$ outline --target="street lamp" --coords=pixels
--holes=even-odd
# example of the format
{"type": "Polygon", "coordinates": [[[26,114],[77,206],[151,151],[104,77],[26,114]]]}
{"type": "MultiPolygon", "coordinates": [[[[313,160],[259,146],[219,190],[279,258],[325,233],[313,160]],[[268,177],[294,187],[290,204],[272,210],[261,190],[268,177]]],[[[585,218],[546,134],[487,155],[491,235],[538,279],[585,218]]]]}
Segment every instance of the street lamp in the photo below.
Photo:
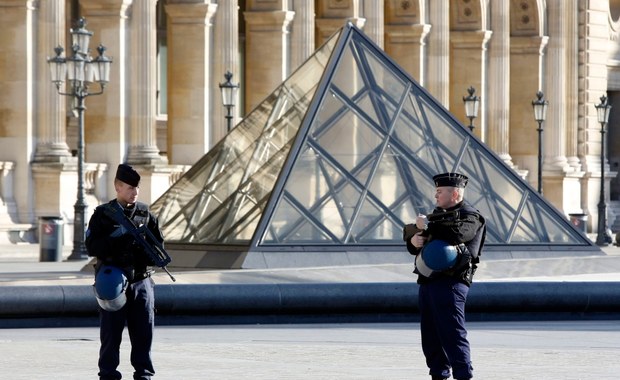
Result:
{"type": "Polygon", "coordinates": [[[479,109],[480,97],[474,95],[476,89],[471,86],[467,90],[470,95],[463,97],[463,101],[465,105],[465,109],[466,115],[470,122],[468,127],[472,133],[474,129],[473,120],[477,117],[479,109]]]}
{"type": "Polygon", "coordinates": [[[538,123],[538,188],[538,193],[542,195],[543,194],[542,187],[542,157],[543,135],[543,131],[542,124],[546,118],[546,114],[548,106],[548,101],[543,99],[544,95],[542,91],[538,91],[536,95],[538,99],[531,102],[534,110],[534,115],[535,119],[538,123]]]}
{"type": "Polygon", "coordinates": [[[605,190],[604,162],[605,158],[605,128],[608,121],[611,107],[608,103],[608,98],[604,95],[600,97],[601,103],[595,106],[597,113],[597,117],[598,121],[601,125],[601,162],[600,160],[601,168],[601,173],[600,196],[598,206],[598,223],[596,244],[600,246],[606,246],[613,241],[607,230],[606,213],[605,190]]]}
{"type": "Polygon", "coordinates": [[[238,88],[239,90],[239,83],[235,84],[231,82],[233,74],[228,70],[224,75],[226,82],[218,84],[222,95],[222,101],[224,106],[227,110],[226,121],[227,119],[227,131],[230,132],[232,125],[232,108],[234,108],[236,103],[238,88]]]}
{"type": "Polygon", "coordinates": [[[68,260],[79,260],[88,258],[84,242],[85,234],[85,213],[87,206],[85,202],[84,181],[84,124],[85,98],[92,95],[98,95],[103,93],[105,85],[109,82],[110,68],[112,60],[104,54],[106,49],[102,44],[97,47],[99,55],[93,59],[89,54],[88,46],[93,33],[85,29],[86,21],[82,17],[78,22],[78,29],[69,29],[72,36],[72,55],[68,57],[61,56],[64,50],[60,45],[54,49],[56,55],[47,59],[51,72],[51,82],[55,84],[59,94],[71,97],[74,112],[77,111],[78,123],[78,135],[77,148],[78,170],[77,198],[74,208],[74,226],[73,249],[68,260]],[[89,92],[89,88],[96,81],[99,86],[99,92],[89,92]],[[67,79],[69,86],[67,90],[60,88],[67,79]]]}

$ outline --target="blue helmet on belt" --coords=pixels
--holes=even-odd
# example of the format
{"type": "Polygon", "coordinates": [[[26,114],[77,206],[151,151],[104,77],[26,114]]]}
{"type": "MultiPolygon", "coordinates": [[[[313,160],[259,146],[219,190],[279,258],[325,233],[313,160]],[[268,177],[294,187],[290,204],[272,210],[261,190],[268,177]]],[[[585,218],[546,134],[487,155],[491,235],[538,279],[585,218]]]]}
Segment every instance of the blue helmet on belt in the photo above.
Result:
{"type": "Polygon", "coordinates": [[[101,308],[107,311],[116,311],[121,309],[125,304],[127,299],[125,294],[128,284],[128,280],[123,271],[115,266],[103,265],[98,271],[96,275],[94,289],[96,298],[98,303],[101,308]]]}
{"type": "Polygon", "coordinates": [[[430,277],[432,274],[450,269],[456,264],[458,256],[458,252],[455,246],[451,245],[445,241],[441,240],[432,240],[426,244],[425,244],[420,254],[416,257],[415,264],[419,273],[426,277],[430,277]]]}

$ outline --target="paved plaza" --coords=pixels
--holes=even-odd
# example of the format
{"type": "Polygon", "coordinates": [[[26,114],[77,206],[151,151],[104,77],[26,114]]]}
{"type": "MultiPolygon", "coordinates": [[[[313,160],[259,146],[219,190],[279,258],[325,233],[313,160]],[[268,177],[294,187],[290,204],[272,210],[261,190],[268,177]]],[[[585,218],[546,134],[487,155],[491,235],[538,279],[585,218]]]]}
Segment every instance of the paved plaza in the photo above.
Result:
{"type": "MultiPolygon", "coordinates": [[[[156,329],[153,353],[158,380],[316,379],[327,380],[361,379],[376,380],[381,379],[406,380],[429,379],[420,346],[419,324],[413,323],[394,324],[284,325],[184,326],[161,326],[156,329]]],[[[509,322],[469,323],[469,331],[476,379],[529,380],[533,379],[568,380],[616,379],[620,369],[620,323],[616,321],[597,321],[559,322],[509,322]]],[[[9,329],[0,331],[0,367],[8,380],[56,378],[66,380],[95,379],[97,370],[98,332],[97,328],[51,328],[47,329],[9,329]]],[[[121,370],[127,379],[131,378],[128,337],[124,338],[121,354],[121,370]]]]}

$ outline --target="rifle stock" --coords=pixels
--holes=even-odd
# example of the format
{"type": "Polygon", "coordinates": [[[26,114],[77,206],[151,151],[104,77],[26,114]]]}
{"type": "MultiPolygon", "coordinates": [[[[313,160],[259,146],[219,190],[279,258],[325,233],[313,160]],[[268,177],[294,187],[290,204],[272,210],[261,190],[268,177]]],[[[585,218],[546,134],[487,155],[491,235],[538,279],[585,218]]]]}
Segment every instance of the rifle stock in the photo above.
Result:
{"type": "MultiPolygon", "coordinates": [[[[434,223],[441,223],[445,224],[452,223],[460,221],[460,212],[457,210],[451,210],[453,211],[448,211],[436,213],[433,213],[426,215],[429,224],[434,223]]],[[[408,241],[416,234],[423,231],[417,227],[415,223],[411,223],[413,224],[408,224],[403,227],[403,239],[405,242],[408,241]]]]}

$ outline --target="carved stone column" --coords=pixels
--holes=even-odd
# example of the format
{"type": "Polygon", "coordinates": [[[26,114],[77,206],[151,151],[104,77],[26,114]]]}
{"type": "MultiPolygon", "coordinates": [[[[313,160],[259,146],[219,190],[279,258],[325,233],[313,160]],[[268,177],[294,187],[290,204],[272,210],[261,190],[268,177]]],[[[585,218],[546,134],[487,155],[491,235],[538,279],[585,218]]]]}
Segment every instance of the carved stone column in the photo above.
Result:
{"type": "MultiPolygon", "coordinates": [[[[210,55],[212,56],[210,72],[213,79],[211,89],[214,93],[210,96],[209,101],[212,112],[210,114],[210,127],[211,131],[209,147],[213,146],[227,134],[227,125],[225,117],[227,112],[223,105],[219,85],[225,81],[224,75],[228,70],[233,74],[232,83],[240,83],[242,77],[239,53],[239,31],[238,0],[230,0],[224,2],[220,1],[215,14],[214,31],[214,46],[210,55]]],[[[236,106],[232,109],[233,125],[235,125],[239,115],[243,115],[243,106],[240,95],[245,89],[239,88],[236,106]]]]}
{"type": "Polygon", "coordinates": [[[544,124],[544,142],[543,187],[545,196],[557,207],[567,213],[578,213],[582,211],[579,205],[581,196],[581,191],[579,179],[583,176],[583,172],[575,171],[575,164],[569,165],[566,155],[568,140],[572,140],[576,148],[576,130],[568,125],[575,125],[577,118],[577,106],[576,79],[577,71],[576,62],[578,58],[576,50],[569,47],[568,42],[571,37],[568,33],[576,33],[577,25],[569,25],[571,19],[576,20],[576,5],[562,2],[548,2],[547,7],[549,42],[547,49],[547,57],[545,71],[546,84],[545,96],[549,101],[549,107],[547,113],[547,119],[544,124]],[[568,93],[569,89],[574,90],[572,99],[568,93]],[[574,134],[573,138],[568,137],[569,133],[574,134]],[[569,16],[568,11],[575,12],[569,16]],[[569,67],[573,67],[573,71],[569,71],[569,67]],[[573,115],[574,119],[569,118],[573,115]]]}
{"type": "Polygon", "coordinates": [[[429,3],[430,16],[429,19],[432,27],[429,34],[428,47],[428,81],[426,87],[433,96],[447,108],[450,107],[449,101],[450,79],[450,0],[436,0],[429,3]]]}
{"type": "Polygon", "coordinates": [[[373,1],[367,1],[363,2],[363,15],[366,20],[364,31],[367,36],[377,44],[380,48],[384,49],[384,0],[375,0],[373,1]]]}
{"type": "MultiPolygon", "coordinates": [[[[74,215],[70,211],[76,199],[77,183],[77,158],[71,156],[66,140],[67,111],[66,104],[71,104],[71,98],[59,94],[57,88],[51,81],[50,71],[46,60],[47,56],[53,56],[55,47],[61,45],[65,49],[64,56],[71,55],[70,48],[71,41],[67,41],[66,5],[64,0],[52,0],[39,3],[37,24],[38,34],[38,45],[36,51],[41,52],[37,57],[37,75],[39,79],[35,87],[37,104],[35,108],[36,138],[37,143],[33,162],[31,164],[32,171],[33,199],[34,212],[35,216],[62,216],[67,224],[72,222],[74,215]]],[[[71,241],[72,235],[66,234],[66,241],[71,241]]],[[[68,85],[60,87],[62,91],[66,91],[68,85]]],[[[70,227],[65,231],[72,231],[70,227]]]]}
{"type": "Polygon", "coordinates": [[[566,154],[568,164],[572,167],[574,172],[581,172],[581,165],[578,155],[579,92],[578,85],[579,55],[579,40],[578,9],[577,2],[570,2],[565,2],[565,12],[563,17],[566,19],[566,33],[564,34],[565,44],[565,55],[566,73],[565,78],[566,94],[564,97],[565,101],[566,123],[566,154]]]}
{"type": "MultiPolygon", "coordinates": [[[[76,161],[71,156],[66,140],[66,103],[67,97],[59,94],[55,85],[51,83],[51,77],[49,68],[44,56],[40,56],[37,66],[37,75],[40,79],[36,86],[37,107],[35,108],[36,116],[36,127],[37,142],[34,161],[39,162],[63,162],[69,160],[76,161]]],[[[70,54],[69,45],[66,41],[65,0],[50,0],[43,2],[39,2],[38,19],[38,40],[37,52],[46,52],[49,57],[54,55],[54,48],[59,45],[63,46],[65,50],[64,55],[70,54]]]]}
{"type": "Polygon", "coordinates": [[[568,21],[565,14],[565,2],[548,2],[547,7],[547,16],[549,20],[548,30],[549,34],[549,43],[547,49],[547,57],[544,76],[546,80],[545,97],[550,102],[544,127],[545,140],[544,149],[544,171],[556,171],[565,172],[570,170],[565,156],[566,146],[566,113],[567,109],[566,96],[566,79],[567,73],[565,44],[568,21]]]}
{"type": "Polygon", "coordinates": [[[192,164],[199,160],[210,148],[210,112],[217,102],[221,102],[215,77],[209,75],[212,55],[211,38],[211,19],[217,7],[213,4],[196,3],[192,1],[177,2],[166,5],[168,44],[168,158],[174,164],[192,164]]]}
{"type": "Polygon", "coordinates": [[[497,0],[490,6],[493,35],[490,42],[488,78],[489,94],[494,94],[487,99],[488,115],[485,141],[499,156],[507,165],[513,167],[512,159],[509,153],[509,139],[510,89],[505,79],[510,76],[510,11],[510,5],[509,0],[497,0]]]}
{"type": "Polygon", "coordinates": [[[291,71],[295,71],[314,51],[317,46],[315,46],[315,34],[314,30],[315,12],[314,1],[298,0],[293,0],[293,10],[295,13],[292,25],[291,40],[291,71]]]}

